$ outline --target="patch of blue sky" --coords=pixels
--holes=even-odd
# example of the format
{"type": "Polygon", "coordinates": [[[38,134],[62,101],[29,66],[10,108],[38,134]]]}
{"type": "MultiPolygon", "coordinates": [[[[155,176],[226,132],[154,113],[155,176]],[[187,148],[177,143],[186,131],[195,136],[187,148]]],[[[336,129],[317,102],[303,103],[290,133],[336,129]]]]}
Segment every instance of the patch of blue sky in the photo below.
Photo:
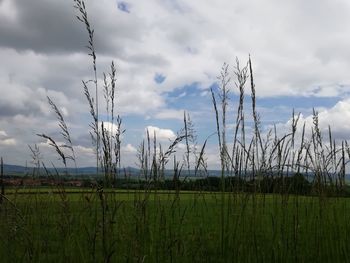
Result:
{"type": "MultiPolygon", "coordinates": [[[[262,124],[263,126],[280,122],[285,123],[290,119],[294,108],[296,113],[300,112],[305,116],[312,114],[312,108],[331,108],[342,98],[338,97],[303,97],[281,96],[280,97],[268,98],[257,98],[257,110],[261,117],[262,124]]],[[[214,120],[212,101],[210,91],[209,89],[204,90],[197,81],[190,84],[185,85],[165,94],[167,107],[173,109],[183,109],[189,111],[194,118],[197,125],[205,130],[211,131],[214,120]]],[[[229,118],[234,123],[239,99],[239,95],[231,91],[229,103],[230,105],[228,112],[229,118]]],[[[253,122],[251,115],[251,104],[250,89],[246,90],[244,107],[246,114],[246,123],[249,127],[253,122]]],[[[217,83],[213,83],[210,87],[217,91],[218,86],[217,83]]],[[[217,103],[220,103],[218,97],[217,98],[217,103]]],[[[171,125],[170,121],[167,125],[171,125]]],[[[165,120],[160,121],[165,123],[165,120]]]]}
{"type": "Polygon", "coordinates": [[[213,89],[214,90],[219,88],[219,86],[217,82],[213,82],[215,83],[212,83],[210,87],[209,88],[209,89],[213,89]]]}
{"type": "MultiPolygon", "coordinates": [[[[327,97],[321,97],[311,96],[307,97],[303,96],[280,96],[276,97],[269,97],[257,98],[257,107],[264,108],[268,108],[281,107],[288,108],[292,111],[293,108],[298,109],[298,108],[309,109],[315,108],[322,107],[328,108],[333,106],[342,98],[337,96],[327,97]]],[[[238,89],[235,91],[229,93],[230,101],[234,103],[238,101],[239,97],[238,89]]],[[[251,103],[250,90],[246,88],[245,97],[245,103],[251,103]]],[[[219,89],[217,83],[213,83],[211,87],[215,90],[219,89]]]]}
{"type": "Polygon", "coordinates": [[[166,78],[167,77],[162,74],[158,73],[156,73],[154,77],[154,81],[158,84],[160,84],[164,82],[166,78]]]}
{"type": "Polygon", "coordinates": [[[199,88],[200,84],[199,82],[193,82],[193,83],[182,86],[175,89],[171,92],[167,93],[167,96],[170,98],[176,98],[178,97],[185,92],[187,95],[188,96],[196,96],[202,92],[203,91],[199,88]]]}
{"type": "Polygon", "coordinates": [[[145,116],[136,114],[131,114],[126,116],[122,116],[122,128],[126,130],[124,135],[125,139],[124,142],[129,143],[130,143],[135,146],[139,145],[144,137],[145,133],[145,132],[144,128],[151,124],[149,124],[149,120],[146,119],[145,116]]]}
{"type": "Polygon", "coordinates": [[[122,11],[123,12],[130,13],[130,4],[126,2],[122,1],[118,1],[117,4],[118,9],[122,11]]]}
{"type": "Polygon", "coordinates": [[[202,104],[206,104],[208,100],[208,96],[202,96],[204,91],[200,88],[200,84],[198,82],[194,82],[194,83],[186,85],[182,87],[176,89],[166,94],[166,101],[169,108],[180,109],[184,109],[189,111],[193,110],[197,110],[202,104]]]}

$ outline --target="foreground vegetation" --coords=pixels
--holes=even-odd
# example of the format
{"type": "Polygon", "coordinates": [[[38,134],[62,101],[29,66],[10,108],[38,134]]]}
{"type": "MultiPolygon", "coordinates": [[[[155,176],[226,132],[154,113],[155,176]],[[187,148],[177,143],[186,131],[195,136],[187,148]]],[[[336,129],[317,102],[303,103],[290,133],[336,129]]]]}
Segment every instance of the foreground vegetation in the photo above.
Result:
{"type": "Polygon", "coordinates": [[[232,74],[227,63],[222,67],[219,78],[219,87],[211,89],[218,154],[220,158],[220,177],[209,177],[206,153],[206,147],[209,137],[202,143],[197,142],[194,126],[188,113],[184,113],[184,126],[166,148],[157,142],[157,135],[148,132],[138,148],[138,181],[122,180],[121,149],[123,130],[121,117],[117,114],[116,69],[113,61],[109,73],[98,76],[93,29],[89,22],[84,0],[74,0],[78,20],[84,24],[88,34],[88,50],[92,60],[93,78],[82,83],[92,121],[90,134],[96,157],[96,174],[103,173],[103,179],[95,182],[88,191],[67,189],[64,179],[69,177],[69,167],[76,167],[74,144],[63,116],[58,106],[48,97],[48,101],[57,117],[60,132],[53,135],[37,134],[50,144],[62,162],[63,175],[55,167],[48,169],[42,159],[38,145],[30,147],[34,166],[32,178],[42,177],[41,170],[55,184],[45,189],[31,189],[27,193],[13,188],[5,194],[3,175],[1,178],[0,215],[0,257],[2,262],[272,262],[346,262],[350,256],[349,213],[350,200],[343,197],[348,191],[345,178],[350,156],[350,148],[347,142],[334,139],[330,126],[326,134],[319,126],[318,113],[314,111],[311,125],[299,123],[300,115],[293,112],[289,131],[279,131],[276,126],[267,132],[261,128],[261,121],[256,109],[256,97],[251,58],[243,68],[237,60],[232,74]],[[229,107],[230,95],[234,87],[238,91],[239,99],[236,112],[230,122],[229,107]],[[246,89],[249,85],[251,110],[247,115],[246,89]],[[103,91],[105,109],[102,115],[99,97],[103,91]],[[172,180],[164,180],[171,162],[172,180]],[[187,181],[182,179],[192,175],[206,179],[187,181]],[[181,142],[186,150],[180,156],[176,152],[181,142]],[[252,132],[247,134],[249,124],[252,132]],[[59,133],[61,138],[52,138],[59,133]]]}
{"type": "Polygon", "coordinates": [[[3,262],[185,262],[346,262],[349,254],[350,229],[350,200],[343,198],[330,198],[308,197],[288,195],[264,195],[244,193],[226,193],[222,204],[222,193],[192,193],[124,192],[103,194],[92,190],[90,193],[77,194],[13,195],[4,201],[1,207],[0,231],[2,235],[0,242],[0,256],[3,262]],[[221,208],[224,204],[224,219],[221,208]]]}

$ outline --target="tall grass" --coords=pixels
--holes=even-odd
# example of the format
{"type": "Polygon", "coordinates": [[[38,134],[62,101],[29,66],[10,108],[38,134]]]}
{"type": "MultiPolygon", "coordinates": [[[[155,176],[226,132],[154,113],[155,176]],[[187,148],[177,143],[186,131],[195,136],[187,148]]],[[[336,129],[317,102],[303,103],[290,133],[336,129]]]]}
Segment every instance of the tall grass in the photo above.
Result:
{"type": "MultiPolygon", "coordinates": [[[[47,175],[58,179],[56,186],[38,192],[22,193],[16,190],[5,196],[2,189],[0,209],[0,230],[4,237],[0,241],[0,257],[7,262],[219,262],[345,262],[349,255],[349,200],[340,196],[346,192],[346,169],[350,156],[350,148],[346,141],[336,142],[329,126],[326,140],[320,127],[318,114],[314,109],[312,127],[300,122],[300,114],[292,113],[289,131],[285,132],[278,131],[277,126],[267,131],[262,129],[261,118],[257,110],[257,98],[251,57],[243,67],[237,58],[233,70],[227,63],[222,66],[218,80],[219,87],[210,89],[220,164],[220,191],[205,191],[204,186],[189,192],[181,189],[185,181],[191,182],[191,176],[206,176],[208,181],[212,180],[206,159],[206,148],[212,134],[200,145],[197,141],[195,127],[188,113],[184,113],[183,127],[167,148],[160,144],[156,134],[147,130],[145,139],[140,143],[137,154],[139,170],[139,190],[117,190],[117,179],[128,174],[122,171],[122,136],[125,132],[118,111],[117,69],[113,61],[107,73],[102,73],[100,78],[96,62],[97,58],[94,40],[94,31],[89,23],[87,9],[83,0],[74,0],[78,20],[83,23],[88,34],[88,48],[92,61],[92,80],[81,82],[91,117],[91,141],[95,150],[97,175],[103,174],[103,183],[84,190],[78,194],[72,194],[64,185],[57,170],[53,172],[41,161],[39,149],[35,146],[30,148],[37,171],[43,166],[47,175]],[[172,162],[172,190],[167,191],[162,188],[166,181],[165,175],[172,162]],[[105,119],[101,118],[99,94],[101,90],[105,102],[105,119]],[[311,183],[311,189],[302,192],[298,183],[305,183],[306,179],[311,183]],[[184,142],[185,150],[183,156],[179,156],[177,147],[184,142]],[[231,105],[231,96],[238,94],[237,105],[231,105]],[[230,109],[235,106],[236,110],[232,117],[230,109]],[[294,193],[304,193],[310,196],[303,196],[294,193]],[[227,123],[234,123],[232,130],[227,123]],[[250,90],[249,109],[247,99],[250,90]]],[[[71,164],[76,165],[74,143],[63,115],[52,99],[48,97],[48,102],[56,116],[63,143],[44,133],[38,135],[48,142],[59,156],[65,169],[71,164]]]]}

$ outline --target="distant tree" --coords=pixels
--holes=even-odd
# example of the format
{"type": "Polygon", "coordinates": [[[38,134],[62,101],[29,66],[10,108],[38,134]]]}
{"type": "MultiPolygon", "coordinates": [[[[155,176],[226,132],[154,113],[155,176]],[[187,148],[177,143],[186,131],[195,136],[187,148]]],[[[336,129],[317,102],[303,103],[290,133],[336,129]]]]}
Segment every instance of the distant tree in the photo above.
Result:
{"type": "Polygon", "coordinates": [[[296,173],[296,174],[290,177],[286,177],[288,178],[288,185],[287,183],[288,189],[286,190],[290,193],[295,194],[309,194],[311,190],[311,183],[306,179],[304,175],[300,173],[296,173]]]}

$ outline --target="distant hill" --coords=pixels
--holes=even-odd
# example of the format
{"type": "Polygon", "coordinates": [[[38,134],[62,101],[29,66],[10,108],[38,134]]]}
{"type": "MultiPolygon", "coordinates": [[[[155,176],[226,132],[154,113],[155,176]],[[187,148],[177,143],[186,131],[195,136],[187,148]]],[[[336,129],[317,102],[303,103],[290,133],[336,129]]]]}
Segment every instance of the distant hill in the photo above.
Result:
{"type": "MultiPolygon", "coordinates": [[[[47,170],[51,173],[55,174],[57,170],[58,174],[63,174],[67,171],[69,175],[73,176],[78,175],[95,176],[96,174],[96,167],[88,167],[68,168],[66,169],[61,167],[56,169],[51,167],[47,167],[47,170]]],[[[4,174],[7,175],[15,175],[19,176],[30,175],[34,172],[34,167],[27,167],[23,166],[15,165],[4,164],[4,174]]],[[[140,170],[136,168],[131,167],[127,167],[125,168],[121,168],[119,173],[123,174],[124,172],[130,176],[137,176],[140,174],[140,170]]],[[[40,169],[40,174],[45,175],[46,173],[45,169],[42,166],[40,169]]],[[[169,169],[169,173],[173,172],[169,169]]],[[[102,171],[99,172],[102,174],[102,171]]]]}
{"type": "MultiPolygon", "coordinates": [[[[33,173],[34,167],[27,167],[16,165],[12,165],[4,164],[4,174],[7,175],[25,175],[29,174],[29,175],[33,173]]],[[[74,168],[67,168],[67,171],[69,174],[92,175],[96,174],[96,167],[80,167],[76,169],[74,168]]],[[[58,173],[63,173],[65,172],[65,168],[57,168],[58,173]]],[[[44,168],[40,168],[40,173],[44,174],[46,173],[44,168]]],[[[49,168],[47,169],[51,172],[55,172],[55,168],[49,168]]]]}
{"type": "MultiPolygon", "coordinates": [[[[4,175],[12,175],[21,176],[30,175],[34,172],[34,167],[28,167],[16,165],[12,165],[4,164],[4,175]]],[[[76,168],[67,168],[68,174],[72,176],[78,175],[79,176],[96,176],[96,167],[80,167],[76,168]]],[[[138,177],[140,174],[140,169],[132,167],[127,167],[125,168],[121,168],[120,171],[121,174],[126,174],[132,177],[138,177]]],[[[51,168],[47,168],[49,172],[55,174],[57,169],[58,174],[64,174],[66,170],[63,168],[56,168],[49,167],[51,168]]],[[[220,176],[221,172],[218,170],[208,170],[210,176],[220,176]]],[[[170,169],[171,170],[165,170],[165,177],[173,177],[174,170],[170,169]]],[[[40,168],[40,174],[45,175],[46,173],[45,168],[40,168]]],[[[182,171],[182,176],[186,176],[188,171],[182,171]]],[[[194,171],[190,171],[190,177],[194,176],[194,171]]]]}
{"type": "MultiPolygon", "coordinates": [[[[12,165],[4,164],[4,174],[10,176],[14,175],[19,176],[32,175],[34,168],[32,167],[28,167],[16,165],[12,165]]],[[[90,177],[96,177],[96,167],[79,167],[77,168],[67,168],[67,171],[70,176],[85,177],[85,176],[90,177]]],[[[139,177],[141,173],[140,169],[132,167],[120,168],[120,174],[124,175],[125,173],[129,177],[135,177],[135,178],[139,177]]],[[[60,175],[65,174],[65,168],[58,168],[56,169],[51,167],[46,169],[51,173],[56,175],[56,170],[60,175]]],[[[212,177],[221,177],[221,170],[208,170],[208,175],[212,177]]],[[[187,171],[183,170],[181,174],[181,178],[187,176],[194,179],[195,174],[193,169],[188,176],[187,171]]],[[[175,172],[171,169],[165,171],[165,178],[172,178],[175,172]]],[[[44,168],[40,168],[40,175],[46,175],[46,172],[44,168]]],[[[346,174],[346,180],[350,181],[350,174],[346,174]]],[[[309,181],[312,177],[312,174],[309,172],[309,181]]],[[[100,171],[100,175],[102,175],[102,171],[100,171]]],[[[200,179],[200,176],[195,177],[200,179]]]]}
{"type": "Polygon", "coordinates": [[[25,174],[27,168],[22,166],[14,165],[10,165],[4,164],[4,174],[25,174]]]}

